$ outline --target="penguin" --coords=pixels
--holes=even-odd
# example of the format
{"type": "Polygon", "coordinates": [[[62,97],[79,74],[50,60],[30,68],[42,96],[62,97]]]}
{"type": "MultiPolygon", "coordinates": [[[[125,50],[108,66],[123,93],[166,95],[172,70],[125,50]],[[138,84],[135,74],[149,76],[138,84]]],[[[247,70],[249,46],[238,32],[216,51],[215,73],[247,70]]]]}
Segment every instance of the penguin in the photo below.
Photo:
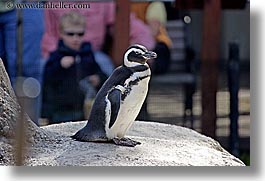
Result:
{"type": "Polygon", "coordinates": [[[144,46],[137,44],[129,46],[124,55],[123,61],[123,65],[117,67],[101,87],[96,96],[86,126],[79,130],[72,138],[78,141],[91,142],[111,142],[117,145],[133,147],[142,143],[125,137],[126,131],[131,127],[137,116],[147,95],[149,82],[151,73],[147,60],[156,58],[157,54],[155,52],[149,51],[144,46]]]}

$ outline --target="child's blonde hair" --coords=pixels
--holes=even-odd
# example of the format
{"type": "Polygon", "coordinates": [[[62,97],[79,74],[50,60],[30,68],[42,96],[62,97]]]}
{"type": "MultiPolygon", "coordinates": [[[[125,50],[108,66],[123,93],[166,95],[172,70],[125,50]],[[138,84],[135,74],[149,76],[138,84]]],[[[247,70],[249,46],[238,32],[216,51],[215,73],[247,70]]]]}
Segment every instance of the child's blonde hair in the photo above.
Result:
{"type": "Polygon", "coordinates": [[[74,11],[70,11],[72,12],[65,13],[60,19],[59,24],[59,31],[62,32],[64,31],[64,29],[67,25],[76,26],[81,26],[85,28],[86,26],[86,20],[84,16],[78,12],[74,11]]]}

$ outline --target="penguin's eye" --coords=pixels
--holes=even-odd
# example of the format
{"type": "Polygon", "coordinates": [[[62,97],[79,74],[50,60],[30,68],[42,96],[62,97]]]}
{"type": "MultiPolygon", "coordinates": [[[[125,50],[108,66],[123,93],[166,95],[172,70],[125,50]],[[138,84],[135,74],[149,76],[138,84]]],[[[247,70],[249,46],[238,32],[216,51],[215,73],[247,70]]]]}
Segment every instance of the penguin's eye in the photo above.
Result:
{"type": "Polygon", "coordinates": [[[144,54],[140,51],[136,51],[135,54],[137,55],[141,55],[144,54]]]}

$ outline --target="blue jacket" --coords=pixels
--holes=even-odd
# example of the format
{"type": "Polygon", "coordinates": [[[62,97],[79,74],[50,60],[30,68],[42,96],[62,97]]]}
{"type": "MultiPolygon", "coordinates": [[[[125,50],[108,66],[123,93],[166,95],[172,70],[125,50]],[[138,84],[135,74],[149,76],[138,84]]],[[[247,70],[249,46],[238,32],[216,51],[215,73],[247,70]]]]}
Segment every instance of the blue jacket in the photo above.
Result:
{"type": "Polygon", "coordinates": [[[84,78],[90,75],[96,74],[100,76],[101,82],[100,86],[95,88],[98,90],[107,78],[98,65],[95,61],[93,53],[91,49],[90,43],[83,43],[79,52],[71,49],[64,45],[63,41],[59,40],[58,49],[52,53],[51,53],[50,57],[45,66],[43,78],[43,94],[42,117],[47,118],[53,123],[61,122],[65,121],[82,120],[84,119],[83,106],[85,95],[81,90],[79,86],[79,82],[84,78]],[[70,67],[66,69],[62,67],[60,63],[61,59],[66,56],[71,56],[75,57],[75,63],[70,67]]]}

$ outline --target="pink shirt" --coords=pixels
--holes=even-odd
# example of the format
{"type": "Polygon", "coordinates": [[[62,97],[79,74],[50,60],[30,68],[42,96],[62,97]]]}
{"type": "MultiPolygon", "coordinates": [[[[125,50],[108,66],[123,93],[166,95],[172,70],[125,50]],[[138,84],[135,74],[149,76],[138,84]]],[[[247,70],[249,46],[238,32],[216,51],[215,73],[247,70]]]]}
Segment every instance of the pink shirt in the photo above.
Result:
{"type": "MultiPolygon", "coordinates": [[[[69,9],[71,8],[63,9],[45,9],[44,12],[45,18],[44,16],[45,22],[45,32],[43,36],[42,43],[42,53],[44,58],[47,59],[50,52],[54,51],[57,47],[57,43],[59,38],[59,18],[65,13],[70,11],[75,10],[79,12],[85,16],[87,20],[86,32],[84,36],[85,41],[89,41],[92,45],[93,50],[100,50],[104,43],[104,39],[106,31],[106,25],[114,25],[115,13],[115,3],[101,2],[100,3],[94,2],[89,2],[91,8],[83,9],[85,8],[75,9],[69,9]]],[[[141,44],[145,46],[149,49],[153,49],[155,45],[155,41],[152,36],[151,32],[148,26],[144,24],[141,20],[137,19],[133,14],[130,17],[130,44],[137,43],[141,44]]]]}

